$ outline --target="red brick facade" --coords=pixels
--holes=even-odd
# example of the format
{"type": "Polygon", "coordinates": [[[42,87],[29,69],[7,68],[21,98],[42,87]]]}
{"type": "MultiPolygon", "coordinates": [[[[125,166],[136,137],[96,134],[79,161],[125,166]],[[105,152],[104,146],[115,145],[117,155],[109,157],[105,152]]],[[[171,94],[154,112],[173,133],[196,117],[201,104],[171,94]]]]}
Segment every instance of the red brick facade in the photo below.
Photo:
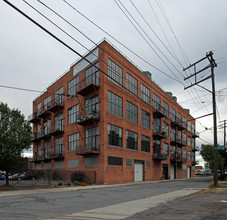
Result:
{"type": "MultiPolygon", "coordinates": [[[[70,70],[48,88],[46,92],[36,99],[33,103],[33,115],[29,118],[34,125],[34,142],[33,147],[34,159],[34,168],[39,169],[63,169],[71,171],[78,170],[96,171],[96,182],[101,183],[124,182],[135,181],[139,180],[142,170],[142,180],[159,180],[163,178],[187,178],[195,175],[194,161],[195,147],[195,139],[196,135],[194,129],[195,120],[169,95],[160,88],[142,72],[108,43],[104,41],[99,45],[98,54],[98,58],[92,63],[99,64],[99,68],[104,72],[99,71],[99,82],[84,85],[82,81],[85,79],[85,71],[89,69],[92,65],[89,65],[74,76],[73,72],[75,67],[79,68],[80,61],[71,66],[70,70]],[[69,119],[68,109],[78,104],[79,108],[79,115],[85,112],[85,100],[96,95],[98,96],[98,103],[99,119],[89,119],[85,117],[85,122],[80,122],[68,123],[69,119]],[[110,80],[103,72],[108,73],[108,60],[112,61],[123,70],[123,85],[120,86],[110,80]],[[122,98],[122,117],[109,112],[108,107],[108,91],[122,98]],[[122,146],[115,146],[109,145],[108,124],[122,128],[122,146]],[[155,137],[153,127],[154,117],[161,122],[160,127],[163,127],[163,122],[167,123],[169,128],[168,137],[163,137],[159,134],[155,137]],[[63,98],[64,102],[60,104],[52,102],[43,110],[44,100],[51,96],[51,101],[56,97],[55,92],[61,88],[63,86],[63,98]],[[137,95],[133,94],[126,89],[126,73],[130,74],[137,82],[137,95]],[[137,107],[137,123],[130,122],[127,118],[127,101],[137,107]],[[183,149],[187,150],[186,161],[182,161],[181,157],[171,158],[171,145],[181,149],[181,154],[183,157],[183,149]],[[68,93],[69,82],[79,76],[79,86],[75,94],[71,97],[68,93]],[[69,151],[69,139],[68,135],[78,133],[79,141],[76,145],[77,150],[69,151]],[[136,149],[129,149],[129,143],[132,139],[129,138],[127,144],[126,133],[127,130],[137,133],[137,138],[133,138],[133,143],[137,140],[137,145],[136,149]],[[141,150],[141,135],[145,136],[150,138],[150,152],[145,152],[141,150]],[[142,118],[142,110],[150,114],[150,129],[141,125],[142,118]],[[60,132],[56,130],[55,116],[63,112],[63,128],[60,132]],[[149,105],[142,99],[141,88],[142,83],[150,92],[149,105]],[[171,139],[171,126],[177,131],[181,132],[181,141],[178,143],[171,139]],[[171,120],[170,107],[175,109],[177,118],[177,113],[181,113],[181,120],[177,123],[171,120]],[[98,135],[89,137],[85,135],[85,130],[98,126],[98,135]],[[60,155],[55,153],[56,139],[63,138],[63,147],[60,151],[60,155]],[[160,152],[154,155],[153,150],[153,139],[160,139],[160,152]],[[153,92],[160,98],[160,110],[154,109],[153,92]],[[51,126],[48,134],[44,134],[44,124],[49,118],[51,126]],[[168,115],[163,115],[163,101],[169,105],[168,115]],[[168,155],[163,156],[163,142],[169,145],[168,155]],[[98,141],[96,150],[89,149],[89,144],[94,143],[94,140],[98,141]],[[136,176],[135,164],[142,164],[142,166],[138,166],[138,180],[136,176]],[[44,146],[45,142],[50,142],[48,153],[44,146]],[[183,133],[187,135],[186,143],[182,144],[183,140],[183,133]],[[188,145],[188,137],[191,137],[191,141],[191,146],[188,145]],[[38,132],[38,125],[42,127],[38,132]],[[85,87],[81,90],[80,84],[85,87]],[[41,104],[41,110],[37,107],[41,104]]],[[[117,141],[120,141],[117,135],[117,141]]]]}

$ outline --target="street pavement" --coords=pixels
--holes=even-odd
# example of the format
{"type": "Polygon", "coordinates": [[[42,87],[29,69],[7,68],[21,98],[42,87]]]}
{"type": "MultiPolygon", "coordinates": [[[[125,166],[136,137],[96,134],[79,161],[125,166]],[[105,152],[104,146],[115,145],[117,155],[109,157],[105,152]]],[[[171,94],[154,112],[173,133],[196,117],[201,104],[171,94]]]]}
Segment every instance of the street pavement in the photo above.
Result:
{"type": "Polygon", "coordinates": [[[121,219],[139,214],[145,212],[151,208],[159,205],[168,203],[173,200],[186,196],[199,191],[204,188],[207,188],[212,179],[213,178],[194,178],[192,179],[168,181],[132,183],[123,184],[105,185],[81,187],[73,187],[57,188],[34,190],[28,190],[8,192],[0,192],[0,219],[84,219],[121,219]]]}

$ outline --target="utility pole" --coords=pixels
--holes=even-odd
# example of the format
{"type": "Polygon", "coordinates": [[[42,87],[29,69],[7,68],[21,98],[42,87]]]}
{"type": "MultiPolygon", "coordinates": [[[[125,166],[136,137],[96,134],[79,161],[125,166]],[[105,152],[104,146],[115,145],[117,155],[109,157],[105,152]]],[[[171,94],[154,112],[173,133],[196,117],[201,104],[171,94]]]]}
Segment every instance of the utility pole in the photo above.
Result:
{"type": "Polygon", "coordinates": [[[192,84],[184,88],[185,90],[191,87],[196,85],[202,88],[211,93],[212,93],[213,114],[213,118],[214,138],[214,176],[213,178],[214,182],[214,186],[217,186],[218,180],[217,176],[218,162],[218,157],[217,138],[217,126],[216,107],[215,87],[214,68],[218,66],[217,65],[213,57],[213,53],[212,51],[208,53],[207,53],[205,57],[185,68],[182,70],[184,71],[192,67],[194,67],[194,73],[183,79],[185,80],[190,79],[188,78],[194,77],[195,82],[192,84]],[[198,74],[202,72],[210,67],[211,71],[211,74],[207,77],[205,79],[201,79],[201,77],[198,81],[198,74]],[[198,84],[208,79],[211,78],[212,86],[212,91],[198,84]],[[208,59],[209,63],[210,64],[206,66],[198,71],[196,71],[196,65],[202,62],[207,59],[208,59]]]}
{"type": "Polygon", "coordinates": [[[224,128],[224,149],[226,149],[227,148],[226,143],[226,122],[227,120],[224,120],[219,122],[220,123],[225,123],[220,125],[222,129],[223,128],[224,128]],[[222,127],[223,125],[224,127],[222,127]]]}

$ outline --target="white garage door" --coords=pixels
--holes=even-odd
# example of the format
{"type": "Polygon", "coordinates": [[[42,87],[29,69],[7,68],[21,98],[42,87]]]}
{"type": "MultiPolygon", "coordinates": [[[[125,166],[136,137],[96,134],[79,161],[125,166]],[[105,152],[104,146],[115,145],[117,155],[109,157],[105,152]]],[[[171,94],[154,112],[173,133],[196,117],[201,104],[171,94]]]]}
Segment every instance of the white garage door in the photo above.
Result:
{"type": "Polygon", "coordinates": [[[134,163],[134,180],[135,182],[139,181],[143,181],[143,164],[141,163],[136,163],[138,162],[134,163]]]}
{"type": "Polygon", "coordinates": [[[191,167],[188,167],[187,170],[187,178],[191,178],[191,167]]]}
{"type": "Polygon", "coordinates": [[[171,164],[170,169],[170,179],[174,179],[174,165],[171,164]]]}

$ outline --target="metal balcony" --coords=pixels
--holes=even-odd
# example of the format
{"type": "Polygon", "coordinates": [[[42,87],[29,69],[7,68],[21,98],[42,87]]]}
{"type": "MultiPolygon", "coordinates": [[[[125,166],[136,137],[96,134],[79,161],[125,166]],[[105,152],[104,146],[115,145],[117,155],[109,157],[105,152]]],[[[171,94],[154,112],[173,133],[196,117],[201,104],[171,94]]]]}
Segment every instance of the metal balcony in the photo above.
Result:
{"type": "Polygon", "coordinates": [[[39,142],[42,138],[42,133],[40,132],[35,132],[33,135],[33,139],[32,140],[34,143],[39,142]]]}
{"type": "Polygon", "coordinates": [[[162,153],[153,153],[153,160],[166,160],[167,158],[167,156],[166,156],[162,153]]]}
{"type": "Polygon", "coordinates": [[[185,128],[183,124],[185,124],[181,121],[183,120],[181,120],[174,115],[171,115],[171,123],[169,123],[173,126],[177,127],[178,130],[185,130],[185,128]]]}
{"type": "Polygon", "coordinates": [[[49,111],[48,110],[49,106],[50,108],[50,103],[48,103],[48,104],[42,107],[38,113],[37,111],[37,116],[40,118],[45,118],[49,116],[50,114],[51,116],[51,112],[49,111]]]}
{"type": "Polygon", "coordinates": [[[59,98],[56,98],[50,102],[50,108],[49,106],[48,111],[52,112],[56,112],[64,108],[64,102],[62,98],[61,96],[61,98],[57,99],[59,98]]]}
{"type": "Polygon", "coordinates": [[[51,127],[47,127],[43,129],[42,136],[41,138],[43,139],[47,139],[51,137],[51,127]]]}
{"type": "Polygon", "coordinates": [[[184,146],[182,140],[180,138],[176,137],[171,137],[170,143],[173,145],[178,145],[180,147],[184,146]]]}
{"type": "Polygon", "coordinates": [[[99,151],[99,147],[92,147],[80,146],[76,151],[76,155],[85,155],[83,156],[88,155],[96,155],[100,153],[99,151]]]}
{"type": "Polygon", "coordinates": [[[177,161],[177,154],[175,153],[171,153],[170,158],[171,161],[177,161]]]}
{"type": "Polygon", "coordinates": [[[93,74],[94,75],[91,75],[87,77],[83,80],[79,82],[79,88],[76,94],[78,94],[84,96],[88,94],[93,91],[97,91],[95,90],[99,89],[99,78],[98,76],[93,74]]]}
{"type": "Polygon", "coordinates": [[[153,116],[156,118],[162,118],[167,116],[163,113],[163,110],[166,110],[160,105],[162,104],[157,103],[154,99],[153,102],[153,116]]]}
{"type": "Polygon", "coordinates": [[[61,152],[56,152],[51,154],[51,158],[54,159],[58,160],[57,159],[59,160],[64,159],[64,155],[63,151],[59,151],[61,152]]]}
{"type": "Polygon", "coordinates": [[[36,122],[40,121],[40,119],[37,114],[37,112],[33,112],[32,114],[28,116],[28,121],[32,123],[38,123],[36,122]]]}
{"type": "Polygon", "coordinates": [[[198,151],[199,151],[199,147],[198,146],[194,146],[193,148],[192,146],[192,151],[195,151],[193,152],[198,151]]]}
{"type": "Polygon", "coordinates": [[[98,112],[94,110],[95,111],[90,112],[92,113],[85,114],[81,114],[81,117],[80,115],[76,122],[77,124],[85,126],[93,122],[96,122],[100,120],[99,112],[98,112]]]}
{"type": "Polygon", "coordinates": [[[194,130],[192,130],[192,137],[194,138],[198,138],[199,137],[199,133],[194,130]]]}
{"type": "Polygon", "coordinates": [[[57,136],[58,135],[62,135],[64,132],[64,127],[62,126],[56,126],[52,128],[51,127],[50,134],[50,135],[57,136]]]}
{"type": "Polygon", "coordinates": [[[153,139],[160,140],[161,139],[165,139],[167,136],[166,132],[164,131],[160,128],[159,128],[153,131],[153,139]]]}

